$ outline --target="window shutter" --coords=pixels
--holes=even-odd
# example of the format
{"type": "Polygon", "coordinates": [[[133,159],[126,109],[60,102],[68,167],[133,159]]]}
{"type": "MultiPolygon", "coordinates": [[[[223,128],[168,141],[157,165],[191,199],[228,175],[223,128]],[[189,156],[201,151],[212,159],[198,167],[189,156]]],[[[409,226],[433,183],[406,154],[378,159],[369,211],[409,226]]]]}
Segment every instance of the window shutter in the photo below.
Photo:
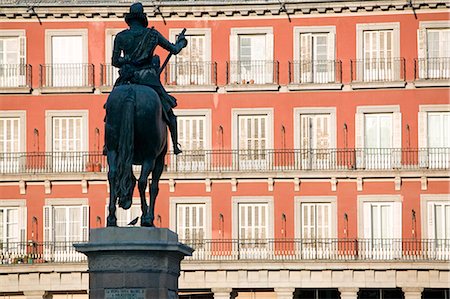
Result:
{"type": "Polygon", "coordinates": [[[49,242],[53,241],[53,211],[52,206],[44,206],[44,242],[49,242]]]}
{"type": "Polygon", "coordinates": [[[402,142],[402,116],[400,112],[394,112],[393,115],[393,145],[394,153],[392,157],[393,161],[393,168],[397,168],[401,166],[401,162],[402,142]]]}
{"type": "Polygon", "coordinates": [[[435,204],[431,202],[428,202],[427,211],[427,236],[423,236],[426,237],[428,239],[434,239],[436,238],[435,231],[435,204]]]}
{"type": "Polygon", "coordinates": [[[238,42],[239,37],[238,34],[235,34],[231,33],[230,36],[230,62],[228,71],[230,84],[238,81],[238,69],[236,65],[235,64],[237,60],[238,62],[239,48],[238,50],[239,40],[238,42]]]}
{"type": "Polygon", "coordinates": [[[301,83],[307,83],[312,81],[312,34],[310,33],[305,33],[300,35],[300,67],[301,79],[301,83]]]}
{"type": "Polygon", "coordinates": [[[356,113],[355,116],[355,140],[356,160],[357,168],[363,168],[365,167],[364,158],[364,146],[365,148],[364,141],[364,114],[362,113],[356,113]]]}
{"type": "Polygon", "coordinates": [[[89,231],[89,206],[87,205],[82,205],[81,209],[82,209],[81,221],[82,229],[82,241],[88,241],[89,231]]]}
{"type": "Polygon", "coordinates": [[[427,66],[427,38],[426,33],[427,33],[425,28],[421,28],[423,29],[418,29],[417,33],[418,49],[418,62],[419,74],[419,78],[423,79],[426,78],[427,66]]]}
{"type": "Polygon", "coordinates": [[[264,83],[274,83],[274,61],[273,54],[274,42],[273,33],[271,32],[266,34],[265,35],[265,42],[266,46],[265,51],[265,67],[262,68],[265,72],[266,77],[264,83]]]}
{"type": "Polygon", "coordinates": [[[402,202],[398,201],[394,201],[393,204],[393,222],[394,220],[393,227],[393,234],[394,232],[393,238],[397,239],[401,239],[402,237],[402,202]]]}
{"type": "Polygon", "coordinates": [[[18,221],[19,231],[19,238],[20,242],[26,242],[27,240],[26,232],[27,218],[27,211],[26,207],[19,207],[18,210],[19,217],[18,221]]]}
{"type": "Polygon", "coordinates": [[[428,125],[427,112],[419,112],[418,115],[418,137],[419,159],[419,163],[420,167],[428,167],[428,125]]]}
{"type": "Polygon", "coordinates": [[[334,32],[330,32],[329,34],[328,32],[327,49],[328,61],[327,65],[328,75],[327,73],[328,81],[326,82],[335,82],[336,69],[335,56],[336,58],[335,51],[335,34],[334,32]]]}
{"type": "Polygon", "coordinates": [[[19,36],[19,62],[21,65],[25,65],[26,63],[26,36],[19,36]]]}
{"type": "Polygon", "coordinates": [[[363,206],[363,238],[366,239],[371,239],[372,237],[372,225],[373,227],[375,221],[374,220],[372,216],[372,204],[370,203],[364,203],[363,206]]]}

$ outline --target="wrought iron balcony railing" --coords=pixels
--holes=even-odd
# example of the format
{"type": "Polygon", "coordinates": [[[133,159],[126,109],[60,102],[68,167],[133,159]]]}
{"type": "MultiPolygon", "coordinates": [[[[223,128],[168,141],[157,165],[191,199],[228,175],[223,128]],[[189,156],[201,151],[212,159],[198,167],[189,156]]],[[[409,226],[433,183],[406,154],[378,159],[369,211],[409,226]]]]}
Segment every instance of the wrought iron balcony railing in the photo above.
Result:
{"type": "MultiPolygon", "coordinates": [[[[415,261],[450,261],[450,239],[339,239],[335,238],[317,239],[295,239],[281,238],[279,239],[218,239],[188,240],[181,240],[181,242],[195,249],[192,257],[187,257],[186,260],[197,261],[223,261],[246,260],[296,261],[321,260],[338,262],[343,261],[404,261],[408,262],[415,261]]],[[[39,243],[33,242],[13,243],[0,243],[0,264],[65,263],[86,262],[86,258],[83,254],[76,252],[73,246],[73,242],[49,242],[39,243]]]]}
{"type": "Polygon", "coordinates": [[[40,65],[40,87],[59,88],[74,88],[85,87],[94,88],[94,64],[76,63],[68,63],[66,64],[50,64],[40,65]]]}
{"type": "Polygon", "coordinates": [[[437,57],[435,58],[429,58],[415,59],[414,61],[415,71],[414,69],[415,75],[415,79],[432,80],[450,80],[450,57],[437,57]]]}
{"type": "Polygon", "coordinates": [[[0,64],[0,89],[6,89],[26,87],[27,88],[31,88],[31,65],[27,64],[0,64]]]}
{"type": "Polygon", "coordinates": [[[110,64],[100,64],[100,83],[101,87],[113,87],[115,82],[119,76],[119,69],[115,67],[110,64]]]}
{"type": "Polygon", "coordinates": [[[306,84],[310,83],[317,84],[341,83],[342,78],[342,74],[341,61],[336,60],[314,60],[310,61],[297,61],[289,62],[289,84],[306,84]]]}
{"type": "Polygon", "coordinates": [[[405,81],[405,58],[381,58],[379,59],[371,59],[351,60],[351,82],[380,82],[405,81]]]}
{"type": "Polygon", "coordinates": [[[217,64],[214,62],[191,62],[187,61],[185,62],[174,62],[168,64],[164,71],[164,84],[174,86],[182,86],[217,85],[217,64]]]}
{"type": "Polygon", "coordinates": [[[243,84],[241,85],[250,84],[279,84],[279,65],[278,61],[254,60],[245,60],[243,61],[233,61],[227,62],[227,84],[243,84]]]}
{"type": "MultiPolygon", "coordinates": [[[[275,171],[342,171],[365,170],[421,170],[425,169],[444,170],[450,169],[450,148],[397,149],[367,148],[365,149],[329,149],[253,150],[197,150],[193,151],[185,150],[182,154],[177,156],[170,152],[166,157],[166,171],[170,173],[241,172],[264,171],[268,172],[275,171]]],[[[0,156],[0,173],[4,175],[8,174],[63,173],[106,172],[107,168],[106,158],[99,152],[38,152],[6,153],[2,152],[0,156]]]]}

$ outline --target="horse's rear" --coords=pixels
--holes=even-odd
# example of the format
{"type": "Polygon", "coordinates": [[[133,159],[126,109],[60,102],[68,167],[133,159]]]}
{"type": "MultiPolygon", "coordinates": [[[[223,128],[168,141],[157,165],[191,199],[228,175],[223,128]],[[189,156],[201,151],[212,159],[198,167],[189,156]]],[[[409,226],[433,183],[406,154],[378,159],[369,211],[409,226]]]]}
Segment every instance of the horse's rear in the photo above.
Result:
{"type": "MultiPolygon", "coordinates": [[[[153,171],[152,182],[152,187],[157,189],[157,182],[162,172],[163,159],[167,150],[167,129],[163,119],[161,102],[156,92],[150,86],[132,85],[122,85],[114,88],[108,98],[106,105],[106,115],[105,138],[109,168],[108,178],[110,185],[110,201],[108,221],[108,226],[116,226],[115,209],[116,199],[119,199],[119,206],[125,209],[129,208],[132,202],[133,192],[136,182],[132,169],[132,165],[142,165],[141,175],[139,179],[139,190],[141,194],[141,201],[143,214],[141,224],[148,211],[147,204],[145,200],[145,190],[149,175],[153,171]],[[156,180],[156,187],[153,187],[153,180],[156,180]]],[[[153,210],[151,217],[144,225],[153,225],[153,210]]],[[[152,201],[152,195],[150,199],[150,206],[154,207],[155,193],[152,201]]]]}

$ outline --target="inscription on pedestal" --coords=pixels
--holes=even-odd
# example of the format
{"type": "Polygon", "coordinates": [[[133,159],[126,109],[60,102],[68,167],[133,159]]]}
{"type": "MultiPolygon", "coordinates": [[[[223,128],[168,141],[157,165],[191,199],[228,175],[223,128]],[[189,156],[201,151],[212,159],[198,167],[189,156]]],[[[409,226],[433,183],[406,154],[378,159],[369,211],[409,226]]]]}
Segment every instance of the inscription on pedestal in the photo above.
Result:
{"type": "Polygon", "coordinates": [[[145,299],[145,290],[143,289],[133,288],[135,289],[105,289],[105,299],[145,299]]]}

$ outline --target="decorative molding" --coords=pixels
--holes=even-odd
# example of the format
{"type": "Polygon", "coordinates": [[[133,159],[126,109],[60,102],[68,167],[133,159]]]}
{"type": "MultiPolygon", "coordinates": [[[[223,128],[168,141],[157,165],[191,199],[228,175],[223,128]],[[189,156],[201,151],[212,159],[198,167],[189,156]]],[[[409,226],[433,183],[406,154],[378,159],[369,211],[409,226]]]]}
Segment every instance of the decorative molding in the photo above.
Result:
{"type": "Polygon", "coordinates": [[[19,183],[19,187],[20,193],[21,195],[25,195],[26,193],[26,182],[24,180],[20,180],[19,183]]]}
{"type": "Polygon", "coordinates": [[[44,183],[45,194],[51,194],[51,182],[49,180],[45,180],[44,183]]]}
{"type": "Polygon", "coordinates": [[[395,188],[396,191],[400,191],[401,189],[401,177],[397,176],[394,180],[395,188]]]}
{"type": "Polygon", "coordinates": [[[231,181],[232,192],[236,192],[237,190],[237,186],[238,182],[236,178],[232,178],[231,181]]]}
{"type": "Polygon", "coordinates": [[[268,186],[268,190],[269,192],[273,192],[274,188],[274,179],[270,177],[267,180],[268,186]]]}
{"type": "Polygon", "coordinates": [[[173,193],[174,191],[175,193],[175,184],[176,184],[174,179],[169,179],[169,192],[173,193]]]}
{"type": "Polygon", "coordinates": [[[301,182],[299,178],[295,177],[294,180],[294,191],[298,191],[296,192],[300,191],[300,184],[301,182]]]}
{"type": "Polygon", "coordinates": [[[212,183],[210,178],[206,178],[208,179],[205,179],[205,186],[206,190],[204,191],[208,192],[211,192],[211,187],[212,183]]]}
{"type": "Polygon", "coordinates": [[[428,180],[427,182],[427,177],[421,177],[421,189],[422,191],[426,191],[427,190],[428,180]]]}
{"type": "Polygon", "coordinates": [[[82,193],[84,194],[88,193],[88,184],[87,180],[83,180],[81,181],[82,193]]]}
{"type": "Polygon", "coordinates": [[[357,180],[357,191],[363,191],[363,179],[360,177],[358,177],[357,180]]]}
{"type": "Polygon", "coordinates": [[[332,177],[330,181],[331,183],[331,191],[335,192],[336,190],[337,192],[337,184],[338,182],[336,178],[334,177],[332,177]]]}

